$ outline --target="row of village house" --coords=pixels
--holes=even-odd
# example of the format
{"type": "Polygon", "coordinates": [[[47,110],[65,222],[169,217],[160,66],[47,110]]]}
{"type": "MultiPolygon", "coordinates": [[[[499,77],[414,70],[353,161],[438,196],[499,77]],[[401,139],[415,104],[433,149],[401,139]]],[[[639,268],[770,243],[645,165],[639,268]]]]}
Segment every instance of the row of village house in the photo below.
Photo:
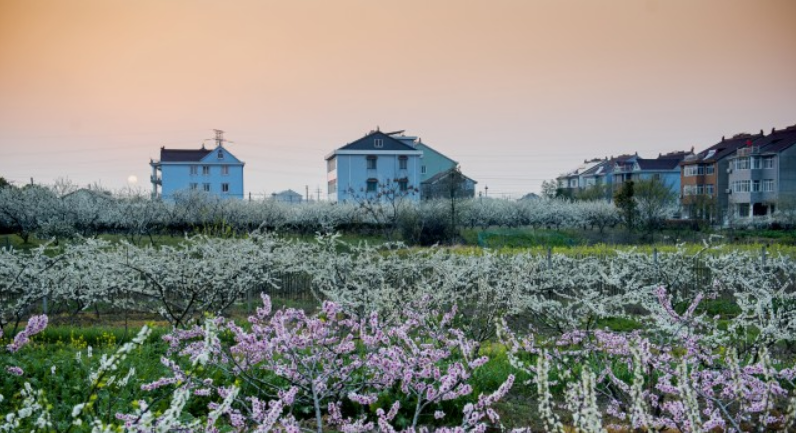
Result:
{"type": "Polygon", "coordinates": [[[741,218],[771,215],[781,205],[796,206],[796,125],[779,130],[774,129],[767,135],[761,130],[759,134],[742,133],[727,139],[723,137],[719,142],[698,153],[691,151],[662,154],[653,159],[643,158],[637,154],[587,161],[574,170],[557,178],[559,189],[563,194],[571,195],[599,186],[609,193],[624,181],[657,179],[670,188],[679,199],[683,217],[711,219],[717,221],[733,218],[741,218]]]}
{"type": "MultiPolygon", "coordinates": [[[[452,193],[457,197],[474,197],[476,182],[460,173],[457,162],[427,145],[418,137],[405,135],[404,131],[382,132],[378,128],[364,136],[333,151],[325,157],[327,170],[327,197],[333,201],[357,201],[375,198],[403,197],[414,200],[450,197],[452,193]]],[[[171,199],[179,191],[203,191],[210,194],[232,198],[244,199],[243,176],[245,163],[234,156],[224,145],[223,131],[216,130],[215,148],[209,149],[203,145],[200,149],[160,149],[160,160],[150,160],[151,171],[152,198],[171,199]]],[[[274,199],[286,202],[302,202],[302,195],[291,190],[273,194],[274,199]]]]}

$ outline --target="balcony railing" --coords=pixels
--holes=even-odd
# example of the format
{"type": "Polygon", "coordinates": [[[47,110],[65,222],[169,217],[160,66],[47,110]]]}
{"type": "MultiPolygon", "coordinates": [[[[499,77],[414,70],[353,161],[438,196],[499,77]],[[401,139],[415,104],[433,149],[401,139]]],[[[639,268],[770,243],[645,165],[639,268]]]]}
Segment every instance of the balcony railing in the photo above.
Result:
{"type": "Polygon", "coordinates": [[[759,146],[748,146],[750,147],[739,148],[737,152],[738,156],[741,157],[747,156],[759,153],[761,151],[760,150],[759,146]]]}

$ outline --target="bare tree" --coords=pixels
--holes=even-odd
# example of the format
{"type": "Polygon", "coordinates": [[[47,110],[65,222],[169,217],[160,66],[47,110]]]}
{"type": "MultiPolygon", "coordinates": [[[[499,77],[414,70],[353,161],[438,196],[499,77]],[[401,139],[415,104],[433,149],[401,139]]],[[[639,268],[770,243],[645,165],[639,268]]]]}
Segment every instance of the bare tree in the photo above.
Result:
{"type": "Polygon", "coordinates": [[[640,180],[635,182],[634,191],[634,200],[637,206],[640,226],[650,237],[654,238],[654,232],[661,228],[663,222],[667,219],[672,217],[676,211],[676,196],[672,189],[659,179],[654,178],[647,180],[640,180]]]}

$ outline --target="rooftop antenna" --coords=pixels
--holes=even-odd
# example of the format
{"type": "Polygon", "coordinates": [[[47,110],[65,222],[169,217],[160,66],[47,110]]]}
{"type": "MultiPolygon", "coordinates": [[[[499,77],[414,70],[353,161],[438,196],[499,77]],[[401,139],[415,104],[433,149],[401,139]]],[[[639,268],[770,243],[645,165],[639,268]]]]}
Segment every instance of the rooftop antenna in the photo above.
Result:
{"type": "Polygon", "coordinates": [[[224,141],[223,135],[224,131],[218,129],[214,129],[215,135],[216,147],[220,147],[224,141]]]}

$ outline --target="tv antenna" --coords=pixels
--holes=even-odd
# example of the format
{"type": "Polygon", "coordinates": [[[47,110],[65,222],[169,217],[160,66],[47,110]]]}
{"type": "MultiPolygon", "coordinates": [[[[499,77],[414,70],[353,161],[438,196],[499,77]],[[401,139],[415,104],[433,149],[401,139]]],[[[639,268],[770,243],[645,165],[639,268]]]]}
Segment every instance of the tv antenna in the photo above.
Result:
{"type": "Polygon", "coordinates": [[[215,138],[213,139],[207,139],[203,140],[202,145],[204,149],[204,143],[208,141],[212,140],[215,142],[215,146],[217,147],[222,146],[223,143],[233,144],[234,142],[224,139],[223,135],[225,131],[217,129],[213,129],[213,130],[215,134],[215,138]]]}

